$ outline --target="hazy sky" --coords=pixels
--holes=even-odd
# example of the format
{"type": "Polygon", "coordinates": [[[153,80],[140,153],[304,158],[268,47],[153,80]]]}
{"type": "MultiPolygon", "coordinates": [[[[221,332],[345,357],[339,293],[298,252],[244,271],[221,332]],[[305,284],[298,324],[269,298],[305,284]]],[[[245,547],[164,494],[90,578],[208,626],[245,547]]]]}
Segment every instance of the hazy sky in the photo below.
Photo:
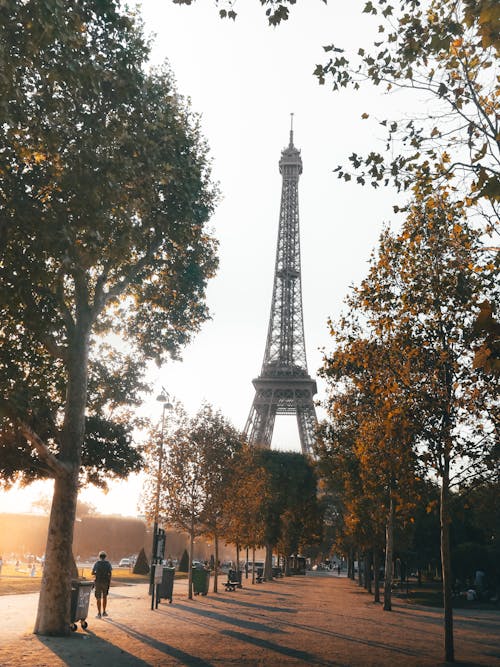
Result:
{"type": "MultiPolygon", "coordinates": [[[[388,189],[375,191],[339,181],[332,170],[352,153],[382,147],[384,132],[374,119],[399,114],[405,103],[399,94],[384,95],[381,89],[369,88],[361,92],[333,92],[328,84],[320,86],[312,73],[316,65],[328,59],[321,46],[333,43],[354,50],[376,39],[376,22],[360,12],[365,0],[333,1],[326,7],[321,0],[304,0],[292,9],[290,21],[271,29],[258,0],[236,3],[237,21],[220,20],[212,0],[199,0],[190,7],[173,5],[170,0],[144,0],[141,7],[147,33],[155,33],[151,61],[159,65],[167,59],[175,75],[179,92],[191,99],[192,108],[201,114],[201,123],[213,157],[215,179],[220,183],[222,198],[211,224],[220,243],[220,270],[207,291],[212,319],[183,354],[183,361],[153,371],[153,381],[159,392],[162,385],[193,413],[205,399],[218,408],[239,428],[244,427],[255,391],[250,381],[260,373],[269,317],[277,235],[281,185],[278,163],[289,136],[290,113],[294,112],[294,139],[302,153],[303,171],[299,184],[303,297],[308,371],[314,377],[322,362],[322,348],[330,349],[327,320],[338,317],[350,285],[358,283],[366,274],[368,260],[384,222],[391,221],[396,194],[388,189]],[[370,113],[370,120],[360,119],[363,112],[370,113]]],[[[104,512],[134,513],[139,482],[134,479],[105,496],[89,491],[82,493],[104,512]]],[[[280,417],[276,420],[273,448],[300,450],[295,418],[280,417]]],[[[144,409],[160,418],[161,407],[152,396],[147,399],[144,409]]],[[[12,494],[0,498],[0,511],[12,509],[12,494]]],[[[324,399],[324,384],[319,380],[317,399],[324,399]]]]}

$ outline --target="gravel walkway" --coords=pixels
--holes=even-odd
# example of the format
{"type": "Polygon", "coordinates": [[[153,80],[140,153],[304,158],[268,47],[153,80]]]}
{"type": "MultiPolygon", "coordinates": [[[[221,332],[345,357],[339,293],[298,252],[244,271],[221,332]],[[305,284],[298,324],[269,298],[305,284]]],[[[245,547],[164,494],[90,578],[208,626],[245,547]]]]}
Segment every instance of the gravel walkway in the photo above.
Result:
{"type": "MultiPolygon", "coordinates": [[[[396,600],[392,612],[386,613],[357,585],[344,577],[310,573],[305,577],[293,577],[253,585],[243,580],[243,589],[187,599],[187,581],[175,581],[173,605],[163,601],[157,610],[151,611],[146,584],[111,588],[108,604],[109,619],[95,619],[95,599],[91,601],[87,631],[78,630],[68,638],[41,638],[31,634],[38,596],[32,594],[0,597],[0,666],[5,667],[130,667],[144,666],[233,667],[330,666],[413,666],[442,665],[442,622],[439,610],[415,606],[396,600]]],[[[455,649],[458,665],[500,666],[500,611],[459,610],[455,614],[455,649]]]]}

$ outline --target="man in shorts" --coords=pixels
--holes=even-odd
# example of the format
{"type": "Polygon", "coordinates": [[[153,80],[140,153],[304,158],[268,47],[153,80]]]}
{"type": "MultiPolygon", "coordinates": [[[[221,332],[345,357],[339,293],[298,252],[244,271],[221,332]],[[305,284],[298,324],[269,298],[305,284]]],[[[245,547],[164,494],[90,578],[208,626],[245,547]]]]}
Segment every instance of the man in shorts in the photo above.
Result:
{"type": "Polygon", "coordinates": [[[106,552],[102,551],[99,554],[99,560],[93,565],[92,573],[95,578],[95,595],[97,604],[98,612],[96,617],[99,618],[108,616],[106,609],[107,603],[107,599],[112,573],[112,567],[109,561],[108,562],[106,552]],[[102,599],[102,615],[101,612],[101,597],[102,599]]]}

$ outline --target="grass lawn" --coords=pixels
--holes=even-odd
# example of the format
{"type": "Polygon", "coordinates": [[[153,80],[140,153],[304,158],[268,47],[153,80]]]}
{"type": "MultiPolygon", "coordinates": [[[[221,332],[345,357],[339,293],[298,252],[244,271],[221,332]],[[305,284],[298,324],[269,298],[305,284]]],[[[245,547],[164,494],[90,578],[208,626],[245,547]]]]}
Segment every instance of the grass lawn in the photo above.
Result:
{"type": "MultiPolygon", "coordinates": [[[[421,587],[416,586],[414,582],[410,582],[408,595],[406,595],[406,587],[399,591],[394,591],[392,594],[403,600],[405,599],[410,604],[415,604],[439,608],[443,608],[443,600],[442,587],[439,582],[431,583],[423,583],[421,587]]],[[[477,600],[471,601],[467,600],[465,596],[461,595],[453,597],[453,608],[458,609],[498,609],[498,603],[477,600]]]]}
{"type": "MultiPolygon", "coordinates": [[[[0,577],[0,595],[7,595],[39,592],[41,582],[42,568],[38,565],[34,576],[31,576],[31,572],[27,566],[23,566],[17,571],[14,565],[4,564],[2,570],[0,577]]],[[[132,573],[129,568],[121,568],[115,567],[113,570],[112,585],[122,585],[142,583],[147,583],[149,580],[149,575],[140,575],[132,573]]],[[[87,579],[92,580],[91,567],[78,568],[79,576],[87,579]]],[[[186,573],[175,572],[175,578],[180,579],[188,577],[186,573]]]]}

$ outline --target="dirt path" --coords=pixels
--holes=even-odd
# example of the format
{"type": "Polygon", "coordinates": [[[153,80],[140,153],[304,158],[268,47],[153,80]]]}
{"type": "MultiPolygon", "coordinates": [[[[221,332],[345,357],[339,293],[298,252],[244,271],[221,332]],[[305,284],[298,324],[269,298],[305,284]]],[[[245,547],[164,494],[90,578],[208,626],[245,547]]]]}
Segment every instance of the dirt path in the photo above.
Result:
{"type": "MultiPolygon", "coordinates": [[[[0,597],[0,666],[5,667],[97,667],[168,666],[209,667],[314,666],[411,666],[442,665],[442,632],[440,611],[431,608],[410,606],[397,600],[392,613],[385,613],[367,594],[346,578],[309,576],[283,579],[258,585],[245,584],[242,590],[187,598],[187,581],[175,582],[173,604],[161,603],[158,610],[151,611],[146,585],[122,586],[110,589],[109,619],[95,620],[95,600],[91,602],[88,631],[79,630],[68,639],[37,637],[31,634],[37,601],[35,594],[0,597]]],[[[500,666],[500,611],[461,611],[455,614],[456,657],[460,665],[500,666]]]]}

